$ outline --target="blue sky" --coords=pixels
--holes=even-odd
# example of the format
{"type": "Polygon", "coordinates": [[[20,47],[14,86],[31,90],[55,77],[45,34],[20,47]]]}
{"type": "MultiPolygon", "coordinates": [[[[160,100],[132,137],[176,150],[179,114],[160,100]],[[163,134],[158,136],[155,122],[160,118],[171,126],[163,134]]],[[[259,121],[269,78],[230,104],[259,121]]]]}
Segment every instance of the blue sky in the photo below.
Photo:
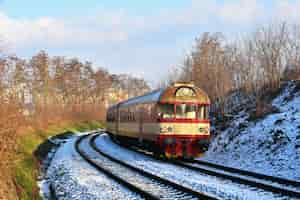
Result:
{"type": "Polygon", "coordinates": [[[22,57],[28,58],[42,49],[46,50],[51,55],[59,55],[72,56],[91,61],[97,66],[104,67],[113,73],[129,73],[145,78],[153,83],[157,82],[165,76],[169,70],[181,63],[186,53],[192,48],[194,39],[204,32],[223,32],[228,37],[234,38],[240,34],[252,31],[258,26],[264,25],[276,21],[285,20],[291,22],[297,22],[300,18],[300,0],[215,0],[204,1],[196,0],[153,0],[149,1],[133,0],[54,0],[49,1],[31,0],[22,1],[18,0],[0,0],[0,38],[6,50],[10,53],[14,53],[22,57]]]}
{"type": "Polygon", "coordinates": [[[173,8],[180,7],[188,5],[188,1],[183,0],[181,1],[163,0],[165,1],[159,0],[144,1],[138,0],[75,0],[50,0],[46,1],[30,0],[23,1],[17,0],[0,0],[2,3],[1,8],[5,10],[13,16],[17,16],[38,17],[46,15],[47,16],[72,16],[76,12],[93,12],[97,11],[97,8],[116,9],[126,9],[131,12],[142,14],[153,12],[160,8],[173,8]]]}

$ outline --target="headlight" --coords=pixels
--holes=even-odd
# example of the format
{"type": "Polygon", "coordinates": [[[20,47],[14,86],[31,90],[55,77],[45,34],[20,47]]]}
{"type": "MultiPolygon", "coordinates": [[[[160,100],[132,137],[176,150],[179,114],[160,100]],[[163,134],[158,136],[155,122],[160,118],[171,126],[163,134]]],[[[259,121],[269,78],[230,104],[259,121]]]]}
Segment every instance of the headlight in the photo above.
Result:
{"type": "Polygon", "coordinates": [[[205,127],[200,127],[199,130],[200,133],[209,134],[209,128],[205,127]]]}
{"type": "Polygon", "coordinates": [[[167,131],[167,127],[160,127],[160,133],[166,133],[167,131]]]}
{"type": "Polygon", "coordinates": [[[160,127],[160,132],[163,133],[172,132],[173,130],[173,128],[171,127],[160,127]]]}

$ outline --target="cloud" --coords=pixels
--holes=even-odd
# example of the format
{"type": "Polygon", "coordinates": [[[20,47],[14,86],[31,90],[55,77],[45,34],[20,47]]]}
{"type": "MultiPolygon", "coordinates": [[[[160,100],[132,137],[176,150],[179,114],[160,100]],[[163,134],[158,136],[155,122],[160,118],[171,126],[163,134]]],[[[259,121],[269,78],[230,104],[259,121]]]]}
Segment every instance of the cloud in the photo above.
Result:
{"type": "Polygon", "coordinates": [[[220,20],[224,22],[224,23],[237,24],[235,25],[251,24],[257,20],[258,20],[262,18],[264,13],[264,9],[263,4],[260,3],[256,0],[250,0],[252,1],[244,0],[239,0],[241,1],[236,1],[228,3],[224,3],[224,4],[219,6],[218,9],[219,16],[220,20]]]}
{"type": "Polygon", "coordinates": [[[76,44],[79,46],[85,45],[86,46],[98,44],[99,45],[108,42],[119,42],[127,39],[127,33],[114,27],[117,27],[118,25],[113,18],[105,20],[112,22],[111,27],[105,30],[99,27],[101,24],[94,22],[89,26],[83,25],[82,22],[72,21],[68,19],[62,19],[51,17],[41,17],[37,19],[29,19],[23,18],[19,19],[9,18],[5,13],[0,13],[0,36],[9,43],[14,49],[38,46],[53,47],[59,48],[76,44]]]}
{"type": "Polygon", "coordinates": [[[36,19],[23,17],[15,18],[0,11],[0,39],[7,41],[9,47],[19,55],[26,55],[44,49],[56,55],[76,56],[85,59],[89,59],[99,65],[107,67],[114,72],[127,72],[145,75],[148,80],[154,80],[164,76],[161,72],[167,72],[169,68],[181,62],[184,55],[184,51],[192,48],[192,40],[202,32],[216,31],[221,32],[238,32],[243,27],[252,27],[273,19],[279,18],[296,22],[300,19],[300,3],[284,0],[274,0],[270,5],[263,1],[255,0],[251,1],[243,0],[218,1],[214,0],[207,1],[191,0],[188,6],[169,9],[165,8],[158,10],[155,14],[139,15],[124,9],[116,9],[112,10],[100,9],[96,12],[86,16],[58,17],[53,16],[47,17],[42,16],[36,19]]]}
{"type": "MultiPolygon", "coordinates": [[[[262,15],[263,11],[263,6],[256,1],[250,1],[244,0],[227,3],[219,3],[215,0],[209,1],[204,1],[192,0],[190,5],[183,8],[163,9],[157,14],[148,16],[132,15],[126,10],[106,10],[102,9],[90,16],[81,16],[70,18],[41,17],[36,19],[20,18],[14,18],[10,17],[4,13],[0,11],[0,35],[10,44],[13,49],[20,49],[35,47],[46,47],[56,48],[67,47],[74,48],[78,47],[101,46],[113,43],[128,42],[126,41],[161,32],[163,30],[190,31],[185,27],[189,26],[193,29],[198,26],[209,26],[219,23],[223,25],[234,25],[251,24],[255,19],[259,19],[262,15]]],[[[290,7],[290,5],[284,5],[290,7]]]]}
{"type": "Polygon", "coordinates": [[[278,20],[286,20],[293,23],[297,23],[299,21],[300,17],[300,11],[299,13],[300,7],[300,2],[294,2],[286,0],[277,0],[275,5],[274,7],[273,18],[277,19],[278,20]]]}

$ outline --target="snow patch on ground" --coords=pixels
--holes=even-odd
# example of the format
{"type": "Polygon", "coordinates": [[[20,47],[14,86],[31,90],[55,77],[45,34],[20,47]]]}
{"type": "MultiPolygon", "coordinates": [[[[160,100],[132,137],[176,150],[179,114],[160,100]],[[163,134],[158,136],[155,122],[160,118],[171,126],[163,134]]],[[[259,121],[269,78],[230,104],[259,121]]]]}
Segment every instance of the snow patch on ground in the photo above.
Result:
{"type": "Polygon", "coordinates": [[[248,121],[249,115],[244,112],[237,113],[231,125],[214,139],[209,149],[201,159],[212,162],[233,167],[240,168],[257,172],[296,180],[300,181],[300,100],[300,92],[297,84],[293,82],[289,82],[280,95],[273,100],[272,105],[280,109],[280,113],[271,114],[257,121],[248,121]]]}
{"type": "Polygon", "coordinates": [[[78,137],[74,137],[70,139],[58,149],[52,161],[50,166],[47,171],[47,184],[51,184],[56,195],[58,199],[67,200],[96,200],[119,199],[137,199],[135,194],[131,192],[127,189],[121,186],[85,162],[75,150],[74,147],[75,142],[78,137]]]}

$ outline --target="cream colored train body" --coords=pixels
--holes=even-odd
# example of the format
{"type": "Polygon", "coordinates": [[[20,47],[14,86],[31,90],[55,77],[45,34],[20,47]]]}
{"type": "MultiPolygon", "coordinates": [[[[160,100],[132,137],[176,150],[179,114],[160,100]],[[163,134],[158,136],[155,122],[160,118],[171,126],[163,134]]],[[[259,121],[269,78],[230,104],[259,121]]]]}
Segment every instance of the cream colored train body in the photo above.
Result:
{"type": "Polygon", "coordinates": [[[167,88],[154,91],[150,93],[121,102],[109,108],[107,114],[107,130],[114,138],[122,142],[141,145],[156,153],[163,154],[169,157],[196,157],[208,148],[210,136],[210,123],[208,117],[208,113],[210,101],[206,93],[201,89],[196,87],[191,83],[177,83],[172,86],[167,88]]]}

